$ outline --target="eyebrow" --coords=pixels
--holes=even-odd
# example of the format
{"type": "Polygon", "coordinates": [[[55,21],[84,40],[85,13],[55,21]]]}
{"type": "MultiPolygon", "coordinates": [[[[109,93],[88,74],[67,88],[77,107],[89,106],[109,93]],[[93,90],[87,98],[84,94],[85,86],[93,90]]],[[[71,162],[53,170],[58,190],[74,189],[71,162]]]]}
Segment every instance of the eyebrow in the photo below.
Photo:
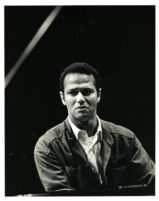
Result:
{"type": "Polygon", "coordinates": [[[94,91],[94,89],[89,87],[85,87],[87,88],[72,88],[67,90],[66,92],[70,92],[81,91],[94,91]]]}
{"type": "Polygon", "coordinates": [[[67,92],[78,91],[80,89],[76,88],[71,88],[73,89],[68,89],[67,92]]]}

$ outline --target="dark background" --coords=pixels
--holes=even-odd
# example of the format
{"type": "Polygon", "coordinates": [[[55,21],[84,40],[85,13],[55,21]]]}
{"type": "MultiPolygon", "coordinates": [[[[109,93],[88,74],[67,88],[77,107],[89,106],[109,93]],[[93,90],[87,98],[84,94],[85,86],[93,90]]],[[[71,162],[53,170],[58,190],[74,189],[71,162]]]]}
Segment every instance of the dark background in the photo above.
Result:
{"type": "MultiPolygon", "coordinates": [[[[104,119],[129,128],[134,131],[153,160],[155,159],[155,6],[70,6],[72,7],[65,6],[55,20],[49,29],[26,60],[14,78],[7,87],[5,91],[5,151],[6,155],[5,166],[5,175],[6,195],[13,195],[31,193],[38,193],[43,191],[42,187],[37,174],[34,162],[33,153],[34,147],[37,140],[45,131],[64,120],[67,115],[66,109],[62,106],[59,95],[59,90],[58,79],[61,71],[68,65],[74,62],[79,61],[87,62],[99,71],[103,80],[102,99],[98,109],[98,115],[104,119]]],[[[7,74],[39,27],[54,7],[48,6],[5,6],[5,74],[7,74]]]]}

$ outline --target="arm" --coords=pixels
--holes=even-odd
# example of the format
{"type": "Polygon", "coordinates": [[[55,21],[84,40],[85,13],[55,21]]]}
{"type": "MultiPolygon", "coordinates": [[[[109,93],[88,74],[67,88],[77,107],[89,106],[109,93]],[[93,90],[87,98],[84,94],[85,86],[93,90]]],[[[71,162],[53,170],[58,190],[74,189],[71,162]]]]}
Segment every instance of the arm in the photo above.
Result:
{"type": "Polygon", "coordinates": [[[50,192],[66,190],[73,190],[71,186],[63,168],[60,162],[55,153],[51,152],[48,152],[48,147],[45,147],[46,149],[44,152],[44,148],[40,150],[38,146],[36,146],[34,152],[35,163],[37,168],[40,179],[43,185],[46,192],[50,192]]]}
{"type": "Polygon", "coordinates": [[[135,135],[134,139],[133,150],[133,154],[130,163],[131,171],[133,178],[134,182],[138,184],[148,184],[148,185],[153,183],[154,182],[155,174],[155,167],[154,163],[149,156],[142,146],[139,140],[138,140],[135,135]]]}

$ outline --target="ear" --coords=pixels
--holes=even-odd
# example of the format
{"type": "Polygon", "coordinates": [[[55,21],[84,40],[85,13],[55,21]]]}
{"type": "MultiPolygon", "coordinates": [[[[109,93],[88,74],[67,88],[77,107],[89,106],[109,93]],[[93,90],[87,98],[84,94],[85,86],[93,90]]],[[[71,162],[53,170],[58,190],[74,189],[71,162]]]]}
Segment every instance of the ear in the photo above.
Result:
{"type": "Polygon", "coordinates": [[[64,98],[64,94],[61,90],[59,93],[61,98],[61,100],[64,106],[65,104],[66,106],[64,98]]]}
{"type": "Polygon", "coordinates": [[[99,88],[98,92],[98,96],[97,101],[99,104],[101,97],[101,88],[99,88]]]}

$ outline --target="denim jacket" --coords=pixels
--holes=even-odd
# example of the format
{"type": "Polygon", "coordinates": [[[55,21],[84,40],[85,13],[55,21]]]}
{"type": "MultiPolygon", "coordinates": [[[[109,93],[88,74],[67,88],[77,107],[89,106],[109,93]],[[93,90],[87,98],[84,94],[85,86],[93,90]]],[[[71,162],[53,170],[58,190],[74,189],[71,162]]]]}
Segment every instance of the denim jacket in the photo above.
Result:
{"type": "Polygon", "coordinates": [[[149,184],[154,180],[155,171],[153,162],[140,143],[135,134],[126,128],[114,124],[106,121],[101,120],[102,132],[101,150],[102,166],[100,169],[100,173],[102,177],[103,184],[100,183],[98,175],[93,171],[88,161],[85,153],[78,140],[77,142],[67,118],[65,121],[47,131],[44,135],[40,137],[35,147],[34,154],[35,162],[40,179],[46,192],[51,192],[63,190],[75,190],[104,189],[126,185],[149,184]]]}

